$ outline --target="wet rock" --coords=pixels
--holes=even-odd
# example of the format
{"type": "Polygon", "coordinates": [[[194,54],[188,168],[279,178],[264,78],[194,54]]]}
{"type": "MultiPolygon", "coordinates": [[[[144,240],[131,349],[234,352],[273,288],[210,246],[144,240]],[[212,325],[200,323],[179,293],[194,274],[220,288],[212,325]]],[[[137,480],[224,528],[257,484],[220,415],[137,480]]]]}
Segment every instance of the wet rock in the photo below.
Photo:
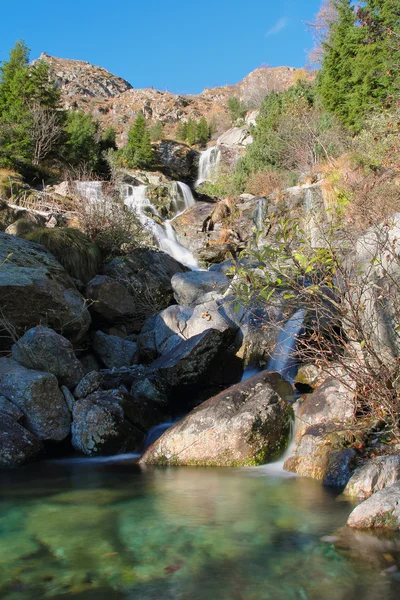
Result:
{"type": "Polygon", "coordinates": [[[85,375],[74,390],[74,397],[77,399],[85,398],[85,397],[98,390],[101,386],[103,382],[103,378],[100,372],[96,371],[92,371],[85,375]]]}
{"type": "Polygon", "coordinates": [[[12,359],[0,358],[0,394],[4,394],[8,398],[21,410],[25,417],[24,425],[27,429],[41,440],[62,441],[70,432],[70,414],[63,395],[59,389],[56,377],[53,374],[27,369],[12,359]]]}
{"type": "Polygon", "coordinates": [[[164,382],[170,396],[187,397],[199,392],[199,388],[212,390],[214,385],[224,387],[228,385],[239,381],[243,370],[242,361],[235,356],[234,336],[230,329],[222,332],[215,329],[209,329],[187,340],[183,341],[173,349],[150,365],[149,372],[155,374],[164,382]]]}
{"type": "Polygon", "coordinates": [[[379,528],[383,528],[394,531],[400,530],[400,482],[375,493],[369,498],[356,507],[351,514],[347,522],[348,526],[360,529],[379,528]]]}
{"type": "Polygon", "coordinates": [[[103,275],[98,275],[87,284],[85,291],[85,297],[92,302],[88,307],[92,315],[101,322],[116,324],[123,322],[133,317],[136,311],[133,298],[126,287],[111,277],[103,275]]]}
{"type": "Polygon", "coordinates": [[[94,336],[92,345],[95,352],[107,368],[114,368],[127,367],[137,362],[139,353],[137,344],[133,342],[129,342],[117,336],[104,334],[103,332],[97,331],[94,336]]]}
{"type": "Polygon", "coordinates": [[[24,416],[21,410],[6,398],[4,396],[0,396],[0,413],[4,413],[11,417],[14,421],[18,422],[22,421],[24,416]]]}
{"type": "Polygon", "coordinates": [[[133,297],[135,306],[135,311],[131,319],[128,333],[140,331],[146,319],[150,315],[169,306],[173,300],[173,293],[171,283],[171,278],[175,273],[185,273],[188,269],[167,254],[159,251],[140,248],[129,254],[114,259],[103,267],[104,274],[114,279],[123,285],[133,297]]]}
{"type": "Polygon", "coordinates": [[[7,414],[0,412],[0,467],[18,467],[37,458],[43,449],[42,444],[38,438],[28,431],[7,414]]]}
{"type": "MultiPolygon", "coordinates": [[[[74,342],[82,338],[90,324],[91,320],[83,298],[64,269],[44,247],[0,232],[0,263],[2,267],[0,271],[0,294],[2,298],[2,310],[3,316],[16,331],[17,335],[21,335],[28,329],[43,323],[57,331],[62,332],[64,336],[74,342]]],[[[11,348],[12,340],[6,332],[0,332],[2,347],[11,348]]]]}
{"type": "Polygon", "coordinates": [[[117,390],[110,390],[96,393],[76,402],[73,409],[72,438],[73,448],[89,456],[101,454],[113,454],[137,451],[143,443],[144,435],[126,419],[123,406],[124,402],[124,395],[117,390]]]}
{"type": "Polygon", "coordinates": [[[197,304],[199,299],[205,294],[210,292],[223,293],[228,289],[230,283],[228,278],[224,274],[219,272],[201,271],[192,271],[185,273],[179,273],[173,276],[171,282],[174,293],[174,297],[179,304],[187,306],[192,306],[197,304]]]}
{"type": "Polygon", "coordinates": [[[400,455],[390,455],[377,457],[370,459],[363,465],[356,470],[349,481],[344,491],[345,495],[356,497],[361,500],[369,497],[376,492],[387,487],[392,485],[400,480],[400,455]]]}
{"type": "Polygon", "coordinates": [[[51,373],[57,378],[60,385],[64,385],[69,388],[73,388],[83,378],[83,369],[79,361],[75,356],[72,345],[68,340],[51,329],[42,326],[38,326],[31,329],[24,334],[12,348],[12,355],[15,360],[24,366],[28,368],[51,373]]]}
{"type": "Polygon", "coordinates": [[[335,425],[317,425],[307,428],[297,445],[294,452],[284,463],[284,470],[296,473],[300,475],[322,481],[325,486],[342,487],[346,485],[350,478],[355,465],[357,454],[354,449],[346,447],[346,440],[339,434],[335,432],[335,425]]]}
{"type": "Polygon", "coordinates": [[[291,393],[291,386],[277,373],[263,372],[228,389],[203,403],[168,430],[148,449],[140,460],[141,464],[213,465],[222,466],[261,464],[278,458],[284,450],[288,442],[292,410],[281,397],[291,393]]]}

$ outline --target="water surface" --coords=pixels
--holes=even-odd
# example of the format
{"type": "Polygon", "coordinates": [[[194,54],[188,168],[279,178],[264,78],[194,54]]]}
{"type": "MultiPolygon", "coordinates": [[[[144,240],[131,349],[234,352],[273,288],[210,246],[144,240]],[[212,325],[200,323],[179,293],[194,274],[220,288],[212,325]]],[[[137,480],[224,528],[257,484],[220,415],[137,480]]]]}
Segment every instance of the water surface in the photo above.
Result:
{"type": "Polygon", "coordinates": [[[165,468],[141,471],[130,458],[119,462],[88,460],[43,462],[20,469],[0,472],[1,489],[0,512],[0,597],[9,600],[52,598],[166,600],[378,600],[400,598],[400,577],[384,570],[399,562],[400,539],[393,535],[383,539],[366,534],[344,530],[338,543],[323,542],[320,537],[333,535],[343,526],[352,507],[313,481],[296,477],[282,478],[266,469],[165,468]]]}

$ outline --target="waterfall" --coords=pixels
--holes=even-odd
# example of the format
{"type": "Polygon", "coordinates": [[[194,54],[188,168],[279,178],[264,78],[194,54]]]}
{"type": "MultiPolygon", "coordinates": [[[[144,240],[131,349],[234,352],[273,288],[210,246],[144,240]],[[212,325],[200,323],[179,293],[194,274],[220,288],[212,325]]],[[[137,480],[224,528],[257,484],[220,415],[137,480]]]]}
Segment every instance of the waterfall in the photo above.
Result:
{"type": "Polygon", "coordinates": [[[287,381],[293,385],[296,367],[296,361],[294,357],[294,353],[296,348],[297,339],[303,327],[305,313],[305,309],[298,309],[283,326],[278,338],[274,351],[267,365],[267,371],[275,371],[281,374],[287,381]]]}
{"type": "Polygon", "coordinates": [[[93,203],[100,202],[103,198],[103,194],[102,189],[103,181],[75,181],[75,185],[77,193],[84,198],[86,198],[89,202],[93,203]]]}
{"type": "Polygon", "coordinates": [[[191,252],[179,243],[172,225],[168,220],[161,224],[155,221],[153,215],[161,218],[157,210],[151,203],[147,195],[147,186],[143,185],[136,186],[128,185],[124,185],[122,192],[124,204],[130,209],[135,211],[142,225],[151,231],[156,240],[160,248],[178,261],[192,269],[198,269],[198,262],[191,252]]]}
{"type": "Polygon", "coordinates": [[[260,198],[257,202],[257,205],[255,218],[255,222],[257,230],[258,233],[262,232],[263,228],[264,198],[260,198]]]}
{"type": "Polygon", "coordinates": [[[149,430],[146,436],[144,444],[144,451],[154,443],[164,432],[175,424],[177,421],[176,419],[175,421],[163,423],[153,427],[149,430]]]}
{"type": "Polygon", "coordinates": [[[185,210],[195,204],[195,200],[192,193],[191,189],[187,184],[178,181],[177,186],[182,196],[183,200],[184,207],[183,210],[185,210]]]}
{"type": "Polygon", "coordinates": [[[200,156],[199,161],[198,178],[196,182],[195,187],[206,181],[211,181],[217,176],[219,163],[221,158],[221,153],[218,147],[214,146],[209,148],[201,153],[200,156]]]}

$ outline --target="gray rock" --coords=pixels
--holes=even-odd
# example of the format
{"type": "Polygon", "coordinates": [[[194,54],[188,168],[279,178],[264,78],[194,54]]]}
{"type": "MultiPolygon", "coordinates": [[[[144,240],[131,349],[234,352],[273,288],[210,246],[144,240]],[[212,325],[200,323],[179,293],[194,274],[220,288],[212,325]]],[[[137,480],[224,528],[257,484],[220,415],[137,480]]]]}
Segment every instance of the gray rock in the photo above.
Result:
{"type": "Polygon", "coordinates": [[[70,414],[63,395],[59,389],[57,380],[54,375],[33,370],[24,367],[12,359],[0,358],[0,394],[4,394],[8,398],[23,412],[25,419],[24,424],[27,429],[41,440],[61,441],[69,434],[71,421],[70,414]]]}
{"type": "Polygon", "coordinates": [[[114,324],[128,320],[133,317],[136,311],[133,298],[125,286],[114,279],[104,275],[98,275],[87,284],[85,291],[85,297],[94,303],[89,304],[89,309],[92,314],[102,322],[114,324]]]}
{"type": "Polygon", "coordinates": [[[18,467],[37,458],[42,450],[42,444],[38,438],[34,436],[7,414],[0,412],[0,467],[18,467]]]}
{"type": "Polygon", "coordinates": [[[114,454],[139,450],[144,440],[144,434],[126,420],[123,407],[124,397],[118,390],[110,390],[96,393],[76,402],[73,409],[72,438],[72,443],[75,449],[89,456],[101,454],[114,454]]]}
{"type": "Polygon", "coordinates": [[[137,362],[139,353],[137,344],[126,341],[122,338],[112,335],[108,335],[100,331],[97,331],[94,336],[92,345],[95,352],[104,364],[109,368],[118,368],[126,366],[127,367],[137,362]]]}
{"type": "MultiPolygon", "coordinates": [[[[91,320],[83,298],[77,290],[71,279],[64,269],[44,247],[0,232],[0,295],[2,299],[2,313],[4,318],[15,330],[17,335],[21,335],[28,329],[41,324],[45,324],[74,342],[82,338],[90,324],[91,320]]],[[[0,337],[3,348],[11,348],[12,340],[6,332],[0,332],[0,337]]]]}
{"type": "Polygon", "coordinates": [[[12,346],[12,355],[15,360],[24,366],[28,368],[51,373],[57,377],[59,384],[72,388],[83,378],[83,369],[79,361],[75,356],[72,345],[68,340],[51,329],[42,326],[38,326],[26,332],[23,337],[19,339],[17,343],[12,346]]]}
{"type": "Polygon", "coordinates": [[[0,396],[0,413],[4,413],[11,417],[11,418],[17,422],[22,421],[24,416],[21,410],[6,398],[4,396],[0,396]]]}
{"type": "Polygon", "coordinates": [[[377,457],[370,459],[363,465],[356,470],[349,481],[343,493],[346,495],[356,497],[361,500],[369,497],[376,492],[387,487],[392,485],[400,480],[400,455],[390,455],[377,457]]]}
{"type": "Polygon", "coordinates": [[[400,530],[400,482],[388,487],[387,487],[375,493],[369,498],[356,507],[350,515],[347,524],[351,527],[360,529],[379,528],[383,528],[394,531],[400,530]]]}
{"type": "Polygon", "coordinates": [[[238,325],[231,319],[224,303],[215,301],[209,301],[198,305],[194,309],[191,316],[188,320],[184,332],[185,338],[190,338],[201,333],[210,328],[220,331],[220,332],[231,331],[232,335],[235,335],[238,330],[238,325]]]}
{"type": "Polygon", "coordinates": [[[161,162],[168,170],[168,172],[174,179],[183,180],[196,177],[194,163],[198,156],[198,152],[192,149],[185,144],[177,142],[173,140],[163,140],[158,143],[157,152],[161,162]]]}
{"type": "Polygon", "coordinates": [[[77,399],[85,398],[87,396],[98,390],[101,386],[103,382],[103,378],[100,372],[96,371],[92,371],[85,375],[74,390],[74,397],[77,399]]]}
{"type": "Polygon", "coordinates": [[[291,417],[291,408],[281,397],[291,393],[291,387],[279,374],[263,372],[228,389],[203,403],[168,430],[148,449],[140,460],[140,464],[209,465],[221,466],[254,465],[261,464],[278,458],[284,451],[288,443],[291,417]]]}
{"type": "Polygon", "coordinates": [[[102,366],[96,356],[93,353],[89,352],[79,357],[80,362],[82,366],[84,375],[86,375],[94,371],[101,371],[102,366]]]}
{"type": "Polygon", "coordinates": [[[192,271],[185,273],[178,273],[173,276],[171,282],[174,293],[175,300],[181,305],[190,306],[196,305],[201,297],[210,292],[223,293],[228,289],[230,283],[228,278],[224,274],[219,272],[203,271],[192,271]]]}
{"type": "Polygon", "coordinates": [[[61,386],[61,390],[64,396],[64,398],[69,409],[71,413],[72,413],[75,402],[75,399],[73,395],[70,391],[66,386],[61,386]]]}

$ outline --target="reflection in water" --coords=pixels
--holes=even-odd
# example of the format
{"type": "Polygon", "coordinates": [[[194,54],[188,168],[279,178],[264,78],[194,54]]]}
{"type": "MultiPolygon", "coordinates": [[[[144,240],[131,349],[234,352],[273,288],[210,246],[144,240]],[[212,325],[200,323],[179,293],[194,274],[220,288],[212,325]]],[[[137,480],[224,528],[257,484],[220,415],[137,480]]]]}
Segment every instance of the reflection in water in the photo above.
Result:
{"type": "Polygon", "coordinates": [[[109,463],[53,462],[0,473],[3,493],[0,503],[0,597],[10,600],[63,597],[156,600],[303,600],[395,599],[399,597],[400,583],[396,573],[386,574],[382,571],[399,560],[400,540],[393,536],[381,541],[375,536],[345,531],[339,544],[323,543],[320,538],[332,534],[345,523],[352,506],[345,502],[339,502],[316,482],[302,478],[284,479],[272,476],[252,477],[254,470],[184,468],[150,469],[141,472],[133,462],[109,463]]]}

